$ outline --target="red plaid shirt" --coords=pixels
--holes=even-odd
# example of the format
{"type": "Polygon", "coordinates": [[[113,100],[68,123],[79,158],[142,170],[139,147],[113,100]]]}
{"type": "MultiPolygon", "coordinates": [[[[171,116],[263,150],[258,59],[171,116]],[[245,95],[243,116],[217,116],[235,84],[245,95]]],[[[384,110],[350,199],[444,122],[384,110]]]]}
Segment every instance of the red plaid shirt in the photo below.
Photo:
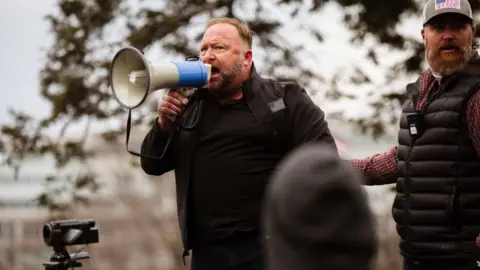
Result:
{"type": "MultiPolygon", "coordinates": [[[[395,177],[397,170],[397,145],[384,153],[378,154],[362,159],[356,159],[352,160],[353,165],[362,172],[365,177],[369,179],[370,184],[376,184],[374,185],[393,183],[397,181],[395,177]]],[[[477,91],[468,102],[466,112],[466,118],[468,127],[473,144],[478,155],[480,158],[480,91],[477,91]]],[[[419,101],[417,105],[418,109],[421,109],[425,103],[427,94],[432,85],[435,80],[430,69],[421,74],[420,80],[420,86],[419,101]]]]}

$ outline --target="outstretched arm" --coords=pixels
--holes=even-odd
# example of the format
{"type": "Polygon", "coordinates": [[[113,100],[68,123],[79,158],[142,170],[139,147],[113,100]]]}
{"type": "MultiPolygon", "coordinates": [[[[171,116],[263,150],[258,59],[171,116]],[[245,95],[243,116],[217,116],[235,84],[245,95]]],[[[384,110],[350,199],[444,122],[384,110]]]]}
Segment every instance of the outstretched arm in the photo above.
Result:
{"type": "Polygon", "coordinates": [[[397,155],[397,147],[393,147],[388,151],[384,153],[378,154],[362,159],[354,159],[350,161],[363,175],[365,180],[365,185],[378,185],[391,184],[396,182],[397,178],[397,166],[398,162],[397,155]]]}

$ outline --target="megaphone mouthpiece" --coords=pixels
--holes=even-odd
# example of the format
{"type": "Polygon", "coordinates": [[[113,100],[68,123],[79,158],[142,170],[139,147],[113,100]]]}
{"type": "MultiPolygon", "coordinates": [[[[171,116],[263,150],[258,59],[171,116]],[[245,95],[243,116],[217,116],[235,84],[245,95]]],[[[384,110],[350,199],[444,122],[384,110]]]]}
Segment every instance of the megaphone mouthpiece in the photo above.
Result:
{"type": "Polygon", "coordinates": [[[189,61],[158,63],[152,64],[144,58],[143,53],[133,47],[125,47],[118,51],[114,56],[110,70],[110,81],[114,97],[122,107],[129,109],[135,108],[141,105],[149,94],[160,89],[191,88],[205,87],[210,78],[211,72],[211,66],[200,61],[189,61]]]}

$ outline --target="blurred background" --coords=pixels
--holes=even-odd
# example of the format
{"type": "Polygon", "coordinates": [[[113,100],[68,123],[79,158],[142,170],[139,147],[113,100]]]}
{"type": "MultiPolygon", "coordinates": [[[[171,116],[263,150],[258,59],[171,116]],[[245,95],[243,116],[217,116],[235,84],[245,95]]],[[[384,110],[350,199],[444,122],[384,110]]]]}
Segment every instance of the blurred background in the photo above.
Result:
{"type": "MultiPolygon", "coordinates": [[[[172,172],[157,178],[148,176],[139,167],[139,160],[125,151],[125,131],[126,113],[112,98],[108,82],[108,68],[115,52],[127,44],[143,51],[150,61],[182,61],[186,56],[197,55],[202,32],[209,18],[221,16],[235,17],[246,22],[255,33],[253,53],[255,65],[262,76],[280,79],[293,79],[306,88],[316,103],[326,112],[330,125],[345,158],[360,158],[384,151],[395,145],[398,117],[405,94],[405,84],[416,79],[420,71],[426,68],[421,37],[421,10],[425,0],[197,0],[3,0],[0,10],[1,59],[0,74],[0,270],[20,270],[43,269],[42,262],[48,261],[54,250],[44,245],[41,232],[44,223],[53,219],[95,219],[100,232],[100,242],[87,247],[92,258],[84,261],[81,269],[130,270],[189,269],[183,265],[176,213],[172,172]]],[[[375,269],[401,269],[397,236],[390,213],[394,186],[366,187],[372,207],[378,217],[379,252],[375,261],[375,269]]],[[[156,115],[156,105],[163,91],[157,91],[132,115],[134,124],[129,148],[136,151],[156,115]]],[[[472,9],[479,10],[479,2],[471,1],[472,9]]]]}

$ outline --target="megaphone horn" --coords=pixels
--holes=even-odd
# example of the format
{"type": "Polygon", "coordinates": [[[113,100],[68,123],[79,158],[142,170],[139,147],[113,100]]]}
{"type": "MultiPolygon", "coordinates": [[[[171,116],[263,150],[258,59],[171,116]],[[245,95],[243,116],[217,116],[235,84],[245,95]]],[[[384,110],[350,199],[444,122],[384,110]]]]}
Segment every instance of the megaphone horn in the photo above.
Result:
{"type": "Polygon", "coordinates": [[[109,77],[112,90],[114,97],[121,106],[127,109],[133,109],[139,107],[146,100],[147,96],[155,91],[162,89],[191,88],[205,87],[210,78],[211,72],[211,66],[198,60],[192,61],[169,62],[152,64],[144,57],[142,52],[135,48],[129,46],[121,49],[116,53],[111,64],[109,77]]]}

